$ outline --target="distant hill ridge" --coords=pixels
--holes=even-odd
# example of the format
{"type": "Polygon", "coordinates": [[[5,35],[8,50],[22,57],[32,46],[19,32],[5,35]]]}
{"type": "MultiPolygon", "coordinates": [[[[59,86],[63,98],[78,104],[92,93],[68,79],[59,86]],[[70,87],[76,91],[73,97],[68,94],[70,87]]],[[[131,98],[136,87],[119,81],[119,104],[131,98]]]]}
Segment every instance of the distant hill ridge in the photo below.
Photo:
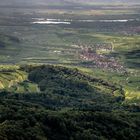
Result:
{"type": "Polygon", "coordinates": [[[47,5],[49,4],[53,5],[54,3],[54,5],[58,3],[67,4],[65,5],[69,4],[82,3],[87,3],[85,4],[92,3],[94,4],[95,3],[112,4],[120,3],[129,4],[127,3],[134,4],[140,4],[140,1],[138,0],[132,0],[134,1],[130,0],[85,0],[87,1],[83,0],[52,0],[54,1],[50,0],[29,0],[31,1],[25,0],[24,1],[22,0],[0,0],[0,6],[7,5],[29,5],[27,6],[34,5],[45,5],[43,4],[47,5]]]}

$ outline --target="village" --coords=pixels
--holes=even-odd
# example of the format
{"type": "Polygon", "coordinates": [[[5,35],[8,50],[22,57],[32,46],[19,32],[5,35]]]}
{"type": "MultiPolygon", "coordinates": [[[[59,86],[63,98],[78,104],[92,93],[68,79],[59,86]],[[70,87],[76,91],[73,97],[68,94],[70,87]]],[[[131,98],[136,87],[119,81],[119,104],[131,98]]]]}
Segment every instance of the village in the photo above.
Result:
{"type": "Polygon", "coordinates": [[[111,52],[115,51],[112,49],[114,49],[112,44],[110,43],[94,43],[96,44],[88,45],[74,45],[80,48],[79,51],[79,55],[80,59],[82,59],[84,61],[89,62],[93,62],[89,64],[91,65],[93,64],[95,65],[89,67],[94,67],[99,68],[103,70],[107,70],[113,72],[122,73],[126,73],[126,70],[124,66],[117,61],[114,57],[110,57],[105,54],[105,52],[111,52]]]}

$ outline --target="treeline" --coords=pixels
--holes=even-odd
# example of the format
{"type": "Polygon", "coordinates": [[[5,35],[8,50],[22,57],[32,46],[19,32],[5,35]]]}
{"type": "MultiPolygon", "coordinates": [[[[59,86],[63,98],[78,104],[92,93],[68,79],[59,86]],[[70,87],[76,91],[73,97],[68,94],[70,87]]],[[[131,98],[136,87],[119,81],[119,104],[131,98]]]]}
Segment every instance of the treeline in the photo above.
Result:
{"type": "Polygon", "coordinates": [[[30,103],[27,101],[20,100],[7,98],[7,93],[0,93],[4,95],[0,99],[0,139],[3,140],[42,140],[81,140],[79,139],[86,140],[94,140],[92,139],[103,140],[112,139],[116,140],[120,139],[125,140],[131,139],[136,140],[140,137],[139,127],[140,123],[140,113],[136,113],[120,111],[107,112],[105,111],[93,111],[73,109],[65,109],[57,110],[42,106],[34,101],[34,103],[30,103]]]}

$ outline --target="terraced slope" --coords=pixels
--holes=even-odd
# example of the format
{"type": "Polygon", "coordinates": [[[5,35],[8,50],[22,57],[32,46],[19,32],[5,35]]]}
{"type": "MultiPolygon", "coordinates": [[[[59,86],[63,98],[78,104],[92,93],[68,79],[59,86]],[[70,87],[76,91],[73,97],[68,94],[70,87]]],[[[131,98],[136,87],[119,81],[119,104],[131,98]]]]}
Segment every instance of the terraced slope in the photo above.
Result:
{"type": "Polygon", "coordinates": [[[30,92],[37,92],[38,90],[37,85],[35,84],[33,84],[27,80],[28,78],[27,79],[28,75],[29,74],[24,71],[19,70],[19,66],[5,65],[1,65],[0,68],[0,90],[4,90],[12,92],[12,91],[15,92],[19,93],[30,92]]]}
{"type": "Polygon", "coordinates": [[[1,89],[4,88],[9,88],[16,84],[25,80],[26,79],[26,75],[25,72],[20,71],[18,70],[18,66],[8,66],[4,65],[2,66],[1,64],[0,69],[0,77],[1,89]]]}

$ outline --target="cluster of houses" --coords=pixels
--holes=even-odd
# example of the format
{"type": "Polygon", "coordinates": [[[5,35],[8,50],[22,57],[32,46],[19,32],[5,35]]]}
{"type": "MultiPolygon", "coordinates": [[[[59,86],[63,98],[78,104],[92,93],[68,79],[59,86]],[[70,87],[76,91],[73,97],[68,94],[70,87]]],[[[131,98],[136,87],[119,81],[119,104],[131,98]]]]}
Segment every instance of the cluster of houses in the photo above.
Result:
{"type": "MultiPolygon", "coordinates": [[[[120,73],[125,73],[126,71],[123,65],[122,65],[116,60],[112,57],[110,58],[106,56],[101,54],[97,54],[95,50],[93,50],[90,46],[89,48],[87,47],[84,48],[83,47],[80,53],[80,59],[87,61],[93,62],[95,65],[95,67],[100,68],[104,70],[108,70],[114,72],[112,71],[120,73]]],[[[112,48],[110,47],[108,48],[107,49],[107,50],[112,48]]]]}

